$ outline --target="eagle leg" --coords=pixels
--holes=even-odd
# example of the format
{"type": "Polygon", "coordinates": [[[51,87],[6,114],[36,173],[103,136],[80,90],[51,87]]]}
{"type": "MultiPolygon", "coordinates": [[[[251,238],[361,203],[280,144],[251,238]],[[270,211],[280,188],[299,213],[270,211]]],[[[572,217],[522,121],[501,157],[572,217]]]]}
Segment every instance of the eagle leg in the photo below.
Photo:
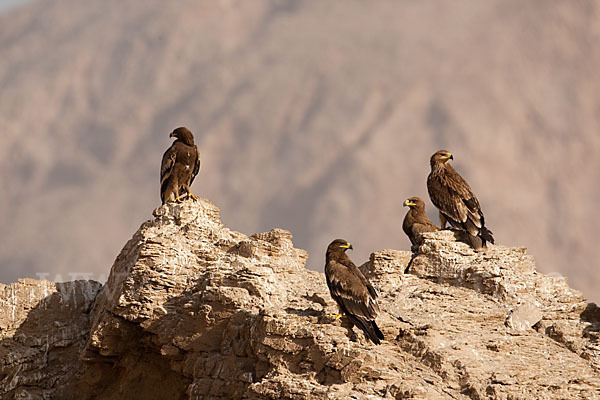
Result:
{"type": "Polygon", "coordinates": [[[177,203],[180,202],[179,196],[178,196],[174,193],[170,193],[166,201],[169,202],[173,202],[177,203]]]}
{"type": "Polygon", "coordinates": [[[477,252],[483,252],[487,251],[487,246],[484,245],[480,237],[468,234],[467,233],[469,243],[476,253],[477,252]]]}
{"type": "Polygon", "coordinates": [[[330,313],[329,316],[335,318],[337,320],[343,317],[343,314],[334,314],[330,313]]]}
{"type": "Polygon", "coordinates": [[[440,227],[441,230],[445,230],[446,228],[447,219],[446,218],[442,213],[443,212],[439,212],[440,225],[441,229],[440,227]]]}
{"type": "Polygon", "coordinates": [[[183,190],[187,196],[187,198],[191,198],[191,199],[196,201],[198,200],[198,196],[194,195],[191,191],[190,185],[186,184],[181,187],[182,192],[183,190]]]}

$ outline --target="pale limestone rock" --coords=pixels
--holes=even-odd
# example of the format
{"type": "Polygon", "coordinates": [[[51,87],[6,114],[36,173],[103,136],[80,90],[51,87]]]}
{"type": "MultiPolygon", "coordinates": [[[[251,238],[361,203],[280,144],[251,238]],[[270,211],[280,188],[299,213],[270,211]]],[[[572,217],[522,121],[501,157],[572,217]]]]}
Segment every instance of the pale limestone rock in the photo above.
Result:
{"type": "Polygon", "coordinates": [[[327,316],[336,309],[329,294],[323,274],[305,269],[306,252],[294,248],[290,233],[280,229],[249,236],[225,228],[219,220],[219,210],[207,200],[164,205],[155,210],[154,219],[143,224],[117,257],[106,284],[76,282],[65,284],[75,294],[66,301],[59,284],[27,280],[1,289],[0,303],[3,362],[0,371],[2,398],[119,399],[483,399],[592,399],[600,397],[599,348],[600,310],[568,287],[564,279],[536,274],[534,260],[523,249],[492,246],[484,253],[475,253],[446,230],[426,235],[416,254],[395,250],[376,251],[361,268],[378,290],[382,312],[377,321],[387,339],[378,347],[367,341],[360,331],[327,316]]]}
{"type": "Polygon", "coordinates": [[[543,315],[540,309],[535,304],[527,302],[518,306],[514,309],[510,310],[506,320],[506,325],[510,328],[515,330],[524,331],[530,329],[542,319],[543,315]]]}
{"type": "Polygon", "coordinates": [[[84,344],[89,332],[89,310],[102,284],[92,281],[79,281],[60,283],[30,279],[20,279],[19,282],[8,285],[0,285],[0,399],[51,399],[57,388],[69,382],[84,366],[79,357],[79,352],[84,344]]]}

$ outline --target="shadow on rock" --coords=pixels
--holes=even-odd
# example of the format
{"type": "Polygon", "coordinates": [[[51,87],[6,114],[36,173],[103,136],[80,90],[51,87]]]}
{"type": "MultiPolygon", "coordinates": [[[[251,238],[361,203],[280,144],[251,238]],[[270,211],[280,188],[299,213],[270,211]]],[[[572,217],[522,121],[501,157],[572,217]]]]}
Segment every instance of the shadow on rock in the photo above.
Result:
{"type": "Polygon", "coordinates": [[[25,399],[60,398],[64,399],[87,398],[62,390],[80,377],[85,367],[79,357],[79,352],[85,343],[89,329],[89,313],[91,305],[102,284],[92,281],[78,281],[57,283],[26,279],[4,287],[4,295],[9,294],[10,305],[3,305],[0,321],[0,332],[2,339],[0,343],[0,398],[5,399],[25,399]]]}

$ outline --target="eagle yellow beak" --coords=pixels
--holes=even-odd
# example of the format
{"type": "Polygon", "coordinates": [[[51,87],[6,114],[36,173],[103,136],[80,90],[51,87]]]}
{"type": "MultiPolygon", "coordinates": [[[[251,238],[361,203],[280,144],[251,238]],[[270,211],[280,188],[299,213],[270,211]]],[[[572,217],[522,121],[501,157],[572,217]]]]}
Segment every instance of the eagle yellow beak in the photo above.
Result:
{"type": "Polygon", "coordinates": [[[451,153],[447,153],[444,157],[444,159],[452,159],[453,161],[453,155],[451,153]]]}
{"type": "Polygon", "coordinates": [[[411,206],[413,206],[417,204],[408,200],[405,200],[403,204],[404,207],[411,206]]]}
{"type": "Polygon", "coordinates": [[[169,136],[170,137],[176,137],[172,134],[175,132],[171,132],[169,136]]]}
{"type": "Polygon", "coordinates": [[[341,248],[352,249],[353,249],[352,245],[351,244],[347,242],[346,244],[342,245],[340,245],[341,248]]]}

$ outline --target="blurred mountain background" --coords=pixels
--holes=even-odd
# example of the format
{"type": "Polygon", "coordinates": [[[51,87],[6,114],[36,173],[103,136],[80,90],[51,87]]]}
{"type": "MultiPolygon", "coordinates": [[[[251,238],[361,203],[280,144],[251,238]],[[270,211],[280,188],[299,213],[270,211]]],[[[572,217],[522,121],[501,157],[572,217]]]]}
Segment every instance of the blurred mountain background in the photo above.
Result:
{"type": "Polygon", "coordinates": [[[600,4],[593,1],[523,0],[424,2],[411,0],[326,2],[290,0],[224,1],[39,0],[5,8],[0,4],[0,124],[3,133],[0,148],[0,233],[0,280],[7,283],[26,276],[65,280],[79,278],[104,279],[123,244],[159,204],[159,167],[162,154],[172,141],[167,135],[177,126],[188,126],[195,134],[203,165],[192,191],[220,206],[224,223],[247,234],[279,227],[292,231],[296,245],[309,251],[308,269],[323,270],[325,246],[338,236],[354,243],[353,259],[361,264],[372,251],[385,248],[408,249],[410,245],[401,228],[404,198],[417,195],[425,199],[430,217],[437,222],[437,213],[429,201],[425,184],[431,154],[442,147],[454,153],[454,167],[468,180],[479,199],[498,244],[528,247],[542,272],[565,275],[592,300],[600,301],[597,253],[600,182],[600,4]]]}

